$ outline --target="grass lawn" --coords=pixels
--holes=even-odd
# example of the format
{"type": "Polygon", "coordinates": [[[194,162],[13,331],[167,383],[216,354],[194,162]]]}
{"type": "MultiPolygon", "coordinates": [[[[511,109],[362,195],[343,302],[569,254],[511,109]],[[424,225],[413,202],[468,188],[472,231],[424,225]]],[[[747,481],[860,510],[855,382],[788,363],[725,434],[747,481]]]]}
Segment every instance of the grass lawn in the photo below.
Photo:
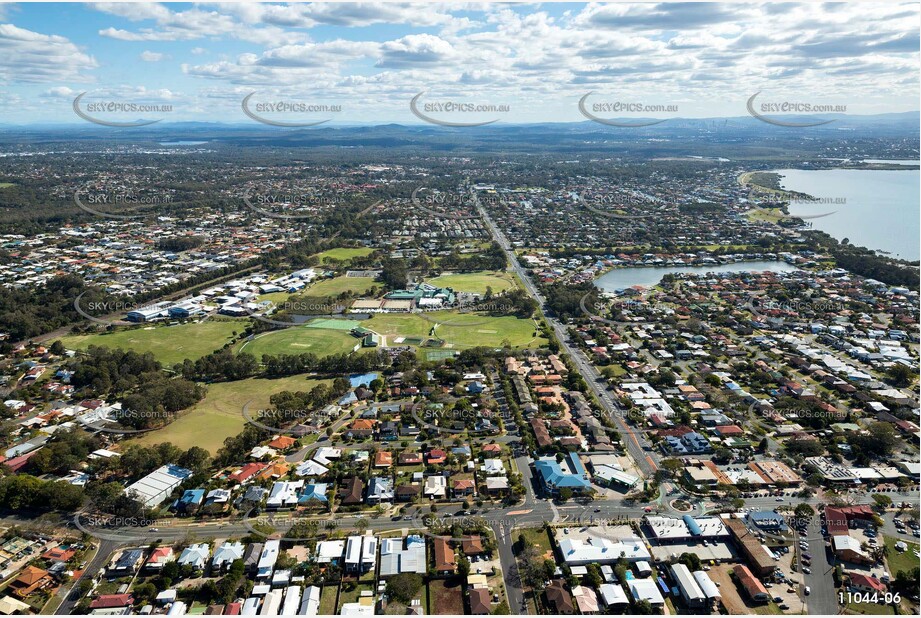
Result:
{"type": "Polygon", "coordinates": [[[316,255],[322,265],[329,260],[334,260],[342,262],[349,262],[352,258],[370,255],[374,250],[370,248],[335,248],[320,253],[316,255]]]}
{"type": "Polygon", "coordinates": [[[464,607],[462,589],[462,580],[459,576],[447,579],[434,579],[429,581],[429,596],[432,615],[464,615],[464,607]]]}
{"type": "Polygon", "coordinates": [[[234,332],[242,332],[246,324],[245,320],[218,318],[212,318],[202,322],[173,325],[143,326],[139,328],[121,328],[113,332],[64,336],[60,339],[67,349],[85,350],[91,345],[130,350],[141,353],[151,352],[157,360],[167,366],[179,363],[186,359],[196,360],[218,349],[231,339],[234,332]]]}
{"type": "Polygon", "coordinates": [[[516,529],[513,534],[513,539],[516,544],[515,551],[520,552],[522,548],[517,546],[519,536],[523,535],[529,545],[536,545],[544,556],[553,559],[552,548],[548,532],[542,528],[524,528],[516,529]]]}
{"type": "Polygon", "coordinates": [[[321,383],[329,383],[329,380],[308,380],[302,375],[276,379],[251,378],[232,382],[210,384],[205,398],[172,423],[162,429],[144,434],[135,441],[145,445],[170,442],[183,449],[198,445],[214,455],[223,444],[224,440],[241,432],[246,422],[242,412],[243,405],[250,401],[248,408],[251,417],[257,418],[258,410],[271,408],[270,396],[282,391],[308,391],[321,383]]]}
{"type": "Polygon", "coordinates": [[[338,586],[330,585],[322,586],[319,610],[319,615],[335,615],[336,611],[336,599],[338,588],[338,586]]]}
{"type": "Polygon", "coordinates": [[[341,611],[342,606],[346,603],[351,603],[358,602],[362,591],[373,591],[373,586],[370,584],[365,584],[361,583],[357,584],[353,590],[347,592],[346,587],[349,585],[344,583],[339,596],[339,610],[341,611]]]}
{"type": "MultiPolygon", "coordinates": [[[[251,341],[245,342],[238,348],[238,352],[246,352],[254,355],[259,360],[263,354],[276,355],[293,355],[312,352],[322,356],[350,352],[360,341],[343,330],[335,329],[312,328],[304,326],[298,326],[269,332],[258,336],[251,341]]],[[[355,321],[356,326],[360,323],[355,321]]]]}
{"type": "Polygon", "coordinates": [[[477,346],[486,346],[499,347],[506,338],[513,347],[537,347],[546,343],[545,339],[534,336],[536,325],[532,320],[512,317],[495,317],[477,314],[464,314],[454,311],[426,312],[426,319],[416,314],[379,314],[361,323],[364,327],[388,337],[388,344],[393,344],[393,338],[400,336],[410,338],[427,338],[435,326],[435,337],[442,339],[454,348],[465,348],[477,346]]]}
{"type": "Polygon", "coordinates": [[[503,272],[480,271],[471,273],[445,274],[427,282],[441,287],[449,287],[458,292],[485,294],[487,287],[491,287],[493,292],[498,293],[516,287],[517,283],[512,274],[503,272]]]}
{"type": "Polygon", "coordinates": [[[911,569],[917,567],[919,563],[919,559],[915,556],[914,552],[919,550],[919,545],[914,543],[908,543],[908,549],[903,552],[899,552],[895,549],[895,545],[900,539],[889,537],[885,537],[885,543],[889,550],[889,554],[886,559],[889,567],[891,577],[894,579],[899,571],[910,572],[911,569]]]}
{"type": "Polygon", "coordinates": [[[0,189],[3,189],[15,186],[15,183],[5,182],[0,182],[0,189]]]}
{"type": "Polygon", "coordinates": [[[304,297],[322,297],[337,296],[345,292],[350,292],[357,296],[365,295],[371,288],[376,287],[383,288],[382,284],[376,283],[374,279],[370,277],[348,277],[344,275],[342,276],[320,280],[304,290],[300,292],[304,297]]]}

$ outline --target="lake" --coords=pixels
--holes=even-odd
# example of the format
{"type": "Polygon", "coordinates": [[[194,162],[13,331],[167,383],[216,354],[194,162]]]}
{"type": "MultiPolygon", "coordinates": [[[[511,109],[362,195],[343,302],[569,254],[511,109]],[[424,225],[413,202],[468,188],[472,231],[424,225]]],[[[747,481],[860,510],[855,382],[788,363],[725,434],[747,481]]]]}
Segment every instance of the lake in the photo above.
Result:
{"type": "Polygon", "coordinates": [[[746,261],[729,264],[698,266],[635,267],[615,268],[595,280],[596,287],[606,292],[613,292],[635,286],[651,287],[657,285],[666,274],[690,274],[704,275],[708,273],[730,273],[771,271],[776,272],[788,272],[798,270],[795,266],[779,261],[746,261]]]}
{"type": "Polygon", "coordinates": [[[916,261],[921,255],[919,244],[919,232],[921,225],[919,170],[860,170],[850,169],[804,170],[782,169],[774,172],[782,175],[781,184],[783,188],[808,194],[826,203],[793,202],[789,208],[791,214],[801,216],[834,213],[824,217],[805,220],[814,228],[825,232],[839,240],[847,238],[851,244],[889,253],[894,257],[916,261]]]}

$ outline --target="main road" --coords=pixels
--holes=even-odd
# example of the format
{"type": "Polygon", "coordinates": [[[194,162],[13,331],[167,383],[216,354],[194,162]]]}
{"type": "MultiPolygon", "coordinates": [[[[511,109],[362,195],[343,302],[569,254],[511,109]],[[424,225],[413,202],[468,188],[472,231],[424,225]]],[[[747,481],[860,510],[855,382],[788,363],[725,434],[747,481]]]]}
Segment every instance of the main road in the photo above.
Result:
{"type": "Polygon", "coordinates": [[[529,277],[507,239],[479,202],[475,192],[472,192],[480,215],[487,226],[494,240],[503,250],[511,267],[518,276],[529,295],[536,300],[544,314],[545,318],[552,328],[561,347],[574,363],[586,381],[590,389],[616,427],[629,454],[638,468],[647,477],[653,476],[658,467],[656,462],[647,451],[649,445],[642,434],[628,426],[624,418],[624,411],[603,385],[601,376],[595,367],[589,362],[582,352],[571,345],[566,328],[555,316],[549,315],[544,311],[545,299],[529,277]]]}

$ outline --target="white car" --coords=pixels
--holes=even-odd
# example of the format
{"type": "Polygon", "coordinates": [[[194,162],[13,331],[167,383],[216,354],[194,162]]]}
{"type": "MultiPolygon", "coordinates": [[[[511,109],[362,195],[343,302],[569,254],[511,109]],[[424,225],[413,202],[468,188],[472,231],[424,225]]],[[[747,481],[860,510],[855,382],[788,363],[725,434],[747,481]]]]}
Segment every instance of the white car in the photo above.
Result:
{"type": "Polygon", "coordinates": [[[808,586],[806,586],[804,591],[807,596],[811,594],[811,588],[808,586]]]}

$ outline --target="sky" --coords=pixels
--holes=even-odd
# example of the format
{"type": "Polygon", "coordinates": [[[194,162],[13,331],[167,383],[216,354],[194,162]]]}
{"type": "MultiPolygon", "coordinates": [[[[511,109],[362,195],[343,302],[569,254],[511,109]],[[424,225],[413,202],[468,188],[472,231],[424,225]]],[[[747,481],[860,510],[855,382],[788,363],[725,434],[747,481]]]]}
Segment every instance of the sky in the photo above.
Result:
{"type": "Polygon", "coordinates": [[[850,115],[917,111],[919,95],[919,3],[502,3],[139,3],[96,3],[0,4],[0,124],[86,122],[74,111],[74,98],[86,92],[76,106],[91,118],[110,122],[187,121],[312,124],[317,122],[375,124],[394,122],[516,123],[585,121],[582,109],[600,118],[646,118],[744,116],[748,100],[757,93],[756,109],[769,113],[778,109],[762,105],[789,103],[836,106],[850,115]],[[444,109],[447,103],[488,106],[484,109],[444,109]],[[282,112],[268,105],[280,103],[295,107],[282,112]]]}

